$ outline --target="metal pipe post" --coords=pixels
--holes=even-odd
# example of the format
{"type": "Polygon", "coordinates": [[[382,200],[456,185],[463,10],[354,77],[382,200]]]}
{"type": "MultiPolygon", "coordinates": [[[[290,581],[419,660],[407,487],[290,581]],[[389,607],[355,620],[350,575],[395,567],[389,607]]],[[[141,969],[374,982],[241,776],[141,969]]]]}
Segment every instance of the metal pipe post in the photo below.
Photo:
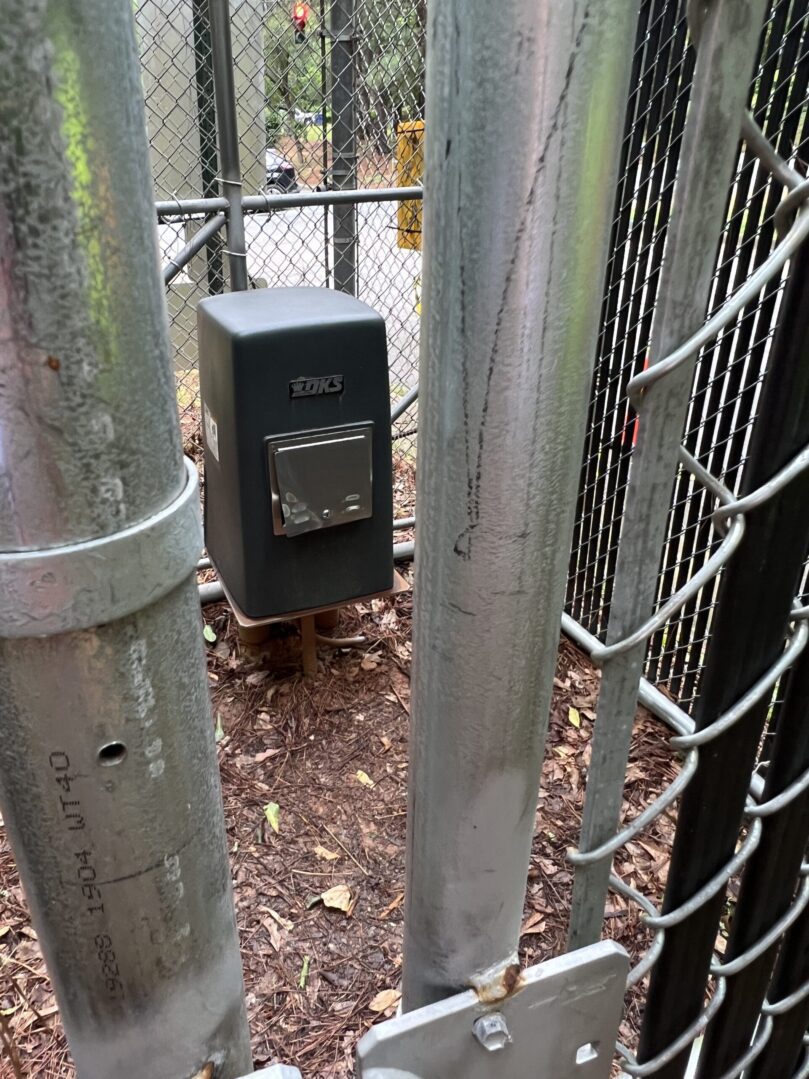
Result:
{"type": "Polygon", "coordinates": [[[403,1000],[409,1011],[475,984],[489,999],[509,992],[514,970],[556,653],[599,311],[592,298],[601,295],[636,20],[635,6],[619,0],[597,0],[580,10],[548,0],[508,0],[497,9],[497,33],[492,32],[492,7],[486,0],[446,0],[429,8],[424,291],[422,350],[413,708],[403,1000]]]}
{"type": "MultiPolygon", "coordinates": [[[[302,191],[294,194],[276,195],[265,194],[242,197],[243,213],[266,213],[271,211],[311,206],[345,205],[359,203],[408,201],[422,198],[423,190],[419,187],[354,189],[341,191],[302,191]]],[[[188,215],[205,215],[228,210],[228,201],[224,198],[178,199],[156,201],[155,210],[159,220],[172,219],[188,215]]]]}
{"type": "MultiPolygon", "coordinates": [[[[199,141],[201,190],[203,197],[215,197],[219,189],[219,172],[217,146],[216,108],[215,104],[211,32],[207,0],[192,0],[192,22],[194,46],[197,107],[197,128],[199,141]]],[[[223,292],[224,278],[222,255],[222,238],[218,233],[210,236],[206,252],[208,290],[211,295],[223,292]]]]}
{"type": "Polygon", "coordinates": [[[210,292],[221,292],[222,277],[218,277],[220,289],[213,287],[213,279],[210,273],[210,257],[212,250],[210,244],[212,240],[219,238],[220,231],[226,221],[226,215],[218,214],[199,227],[191,239],[174,258],[169,259],[168,263],[163,267],[163,280],[165,285],[169,285],[182,271],[199,251],[204,247],[208,247],[209,263],[209,273],[208,280],[210,292]]]}
{"type": "MultiPolygon", "coordinates": [[[[355,189],[357,185],[357,167],[355,119],[355,51],[354,0],[332,0],[330,11],[332,97],[332,177],[334,186],[339,190],[355,189]]],[[[357,291],[357,212],[354,203],[335,204],[333,212],[333,233],[334,253],[333,268],[335,288],[354,295],[357,291]]]]}
{"type": "Polygon", "coordinates": [[[143,104],[131,5],[127,0],[57,0],[32,5],[0,0],[0,467],[0,803],[80,1079],[188,1079],[210,1064],[217,1079],[243,1074],[251,1062],[194,570],[201,545],[196,473],[183,465],[156,238],[143,104]]]}
{"type": "Polygon", "coordinates": [[[227,248],[231,291],[247,290],[248,282],[244,221],[242,205],[242,181],[239,152],[239,142],[231,36],[229,0],[208,0],[208,10],[211,33],[217,128],[223,194],[228,203],[227,248]]]}

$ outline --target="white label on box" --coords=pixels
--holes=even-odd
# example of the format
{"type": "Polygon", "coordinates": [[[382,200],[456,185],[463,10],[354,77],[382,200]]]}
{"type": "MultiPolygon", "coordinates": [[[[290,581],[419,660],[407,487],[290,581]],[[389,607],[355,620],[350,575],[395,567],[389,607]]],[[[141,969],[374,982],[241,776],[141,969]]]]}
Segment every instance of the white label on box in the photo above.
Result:
{"type": "Polygon", "coordinates": [[[203,416],[205,441],[208,448],[218,463],[219,460],[218,431],[218,426],[216,421],[203,401],[203,416]]]}

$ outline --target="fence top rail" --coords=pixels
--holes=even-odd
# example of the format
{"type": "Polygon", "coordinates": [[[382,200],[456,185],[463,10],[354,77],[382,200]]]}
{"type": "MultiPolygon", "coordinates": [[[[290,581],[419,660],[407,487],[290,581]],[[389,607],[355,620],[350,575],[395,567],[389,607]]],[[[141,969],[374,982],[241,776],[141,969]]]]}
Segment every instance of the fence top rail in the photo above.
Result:
{"type": "MultiPolygon", "coordinates": [[[[258,213],[309,206],[321,206],[392,201],[406,201],[423,198],[423,189],[420,185],[407,187],[317,191],[308,191],[282,195],[263,194],[242,196],[242,208],[245,213],[258,213]]],[[[218,213],[228,209],[228,200],[223,197],[160,200],[154,204],[158,218],[184,217],[194,214],[218,213]]]]}

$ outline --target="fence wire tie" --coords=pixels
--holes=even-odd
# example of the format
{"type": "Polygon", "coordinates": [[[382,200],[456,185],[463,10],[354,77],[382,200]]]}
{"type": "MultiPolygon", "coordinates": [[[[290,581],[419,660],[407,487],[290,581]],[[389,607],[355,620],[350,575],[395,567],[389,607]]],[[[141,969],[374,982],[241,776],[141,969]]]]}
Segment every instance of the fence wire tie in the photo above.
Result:
{"type": "Polygon", "coordinates": [[[656,910],[651,916],[643,917],[648,928],[665,930],[684,921],[718,893],[727,883],[745,864],[759,845],[763,828],[761,821],[756,820],[752,824],[747,836],[733,858],[710,880],[686,902],[674,910],[660,915],[656,910]]]}
{"type": "Polygon", "coordinates": [[[753,509],[757,508],[783,489],[794,479],[809,468],[809,446],[805,446],[782,468],[765,483],[749,494],[732,502],[722,505],[713,512],[713,519],[716,524],[723,522],[729,517],[746,513],[753,509]]]}
{"type": "Polygon", "coordinates": [[[698,764],[698,754],[696,750],[691,750],[686,757],[683,767],[674,781],[640,814],[626,827],[611,839],[597,848],[584,852],[574,850],[568,851],[568,860],[574,865],[584,865],[599,861],[612,854],[627,842],[639,834],[669,806],[676,800],[695,774],[698,764]]]}
{"type": "Polygon", "coordinates": [[[772,1003],[766,1000],[762,1008],[762,1013],[766,1015],[775,1016],[782,1016],[804,1001],[809,995],[809,980],[792,993],[772,1003]]]}
{"type": "Polygon", "coordinates": [[[777,795],[764,802],[751,806],[747,811],[748,816],[758,818],[768,817],[778,812],[790,804],[809,788],[809,767],[801,776],[777,795]]]}
{"type": "Polygon", "coordinates": [[[725,999],[727,982],[724,978],[719,978],[712,998],[706,1007],[692,1024],[662,1052],[651,1060],[642,1064],[638,1063],[636,1057],[627,1049],[619,1043],[616,1047],[625,1060],[624,1069],[628,1074],[639,1079],[649,1076],[673,1060],[684,1050],[702,1033],[718,1011],[725,999]]]}
{"type": "Polygon", "coordinates": [[[627,393],[630,404],[640,413],[644,395],[661,379],[698,353],[735,319],[744,307],[758,296],[761,291],[781,270],[809,234],[809,214],[804,208],[805,201],[809,196],[809,179],[799,186],[784,199],[782,205],[791,199],[801,204],[795,221],[784,237],[758,269],[747,279],[714,316],[680,346],[666,357],[633,377],[628,384],[627,393]]]}
{"type": "Polygon", "coordinates": [[[708,726],[691,734],[674,736],[669,742],[675,749],[689,749],[707,744],[723,734],[732,727],[753,707],[765,697],[804,649],[809,638],[809,628],[805,619],[797,621],[797,627],[791,636],[782,654],[777,661],[731,708],[708,726]]]}
{"type": "MultiPolygon", "coordinates": [[[[665,938],[665,930],[657,930],[652,944],[644,956],[630,971],[626,981],[626,989],[630,988],[642,980],[651,969],[661,953],[665,938]]],[[[610,885],[614,891],[637,903],[647,915],[656,916],[658,911],[652,902],[633,887],[625,883],[613,873],[610,877],[610,885]]]]}
{"type": "Polygon", "coordinates": [[[727,1070],[716,1079],[737,1079],[744,1071],[761,1053],[769,1041],[774,1027],[773,1019],[767,1015],[752,1044],[738,1060],[727,1070]]]}
{"type": "Polygon", "coordinates": [[[713,976],[729,977],[738,973],[748,966],[768,950],[797,919],[809,903],[809,878],[804,877],[803,883],[796,899],[785,914],[763,935],[755,945],[734,959],[726,963],[716,962],[710,967],[713,976]]]}

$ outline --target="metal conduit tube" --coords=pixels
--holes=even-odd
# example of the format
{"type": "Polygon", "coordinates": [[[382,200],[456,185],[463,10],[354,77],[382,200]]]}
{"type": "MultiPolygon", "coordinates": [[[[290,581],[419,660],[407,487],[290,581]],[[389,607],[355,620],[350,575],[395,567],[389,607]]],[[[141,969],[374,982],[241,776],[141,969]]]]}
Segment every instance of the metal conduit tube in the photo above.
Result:
{"type": "MultiPolygon", "coordinates": [[[[423,189],[418,186],[407,187],[316,191],[304,191],[292,194],[277,195],[261,194],[241,197],[242,211],[249,213],[258,213],[281,209],[298,208],[306,206],[325,206],[358,203],[370,203],[406,201],[423,198],[423,189]]],[[[209,214],[228,210],[228,200],[222,197],[206,198],[180,198],[156,201],[155,211],[159,219],[198,214],[209,214]]]]}
{"type": "Polygon", "coordinates": [[[548,0],[506,0],[497,11],[503,25],[519,27],[518,60],[510,37],[491,33],[491,5],[483,0],[446,0],[430,7],[428,32],[424,270],[417,512],[420,534],[416,571],[403,996],[405,1012],[484,982],[488,996],[508,993],[517,948],[562,607],[599,312],[591,297],[601,295],[637,12],[622,0],[597,0],[580,9],[548,0]],[[483,175],[471,164],[482,156],[498,163],[483,175]],[[513,113],[507,126],[502,123],[503,101],[513,113]]]}
{"type": "Polygon", "coordinates": [[[80,1079],[187,1079],[211,1063],[218,1079],[242,1075],[251,1061],[194,571],[201,545],[196,474],[183,465],[156,240],[144,112],[131,5],[127,0],[55,0],[43,5],[0,0],[0,301],[5,320],[0,347],[0,804],[80,1079]]]}
{"type": "Polygon", "coordinates": [[[168,263],[163,267],[163,281],[165,285],[170,284],[188,264],[199,251],[208,244],[211,239],[217,235],[226,221],[225,214],[218,214],[206,222],[174,258],[169,259],[168,263]]]}

